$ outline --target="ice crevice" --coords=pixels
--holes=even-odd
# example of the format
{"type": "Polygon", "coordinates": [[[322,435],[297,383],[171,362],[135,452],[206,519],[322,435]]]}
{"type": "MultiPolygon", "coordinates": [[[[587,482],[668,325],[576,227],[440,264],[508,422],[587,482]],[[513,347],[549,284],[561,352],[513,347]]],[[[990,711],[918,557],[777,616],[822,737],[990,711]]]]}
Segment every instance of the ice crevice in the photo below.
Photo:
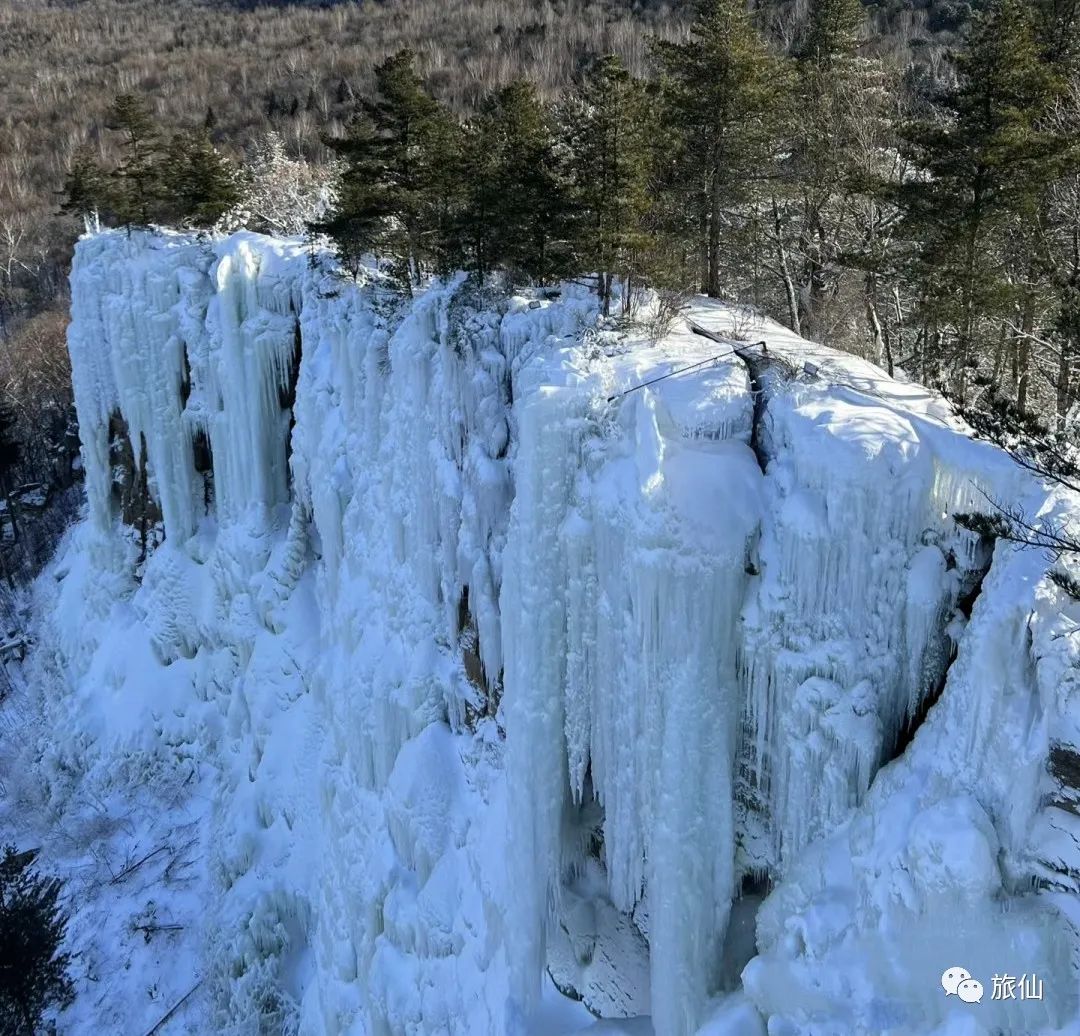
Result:
{"type": "Polygon", "coordinates": [[[1053,906],[1032,890],[1039,874],[1076,872],[1047,765],[1051,744],[1076,743],[1068,613],[1038,556],[977,541],[949,517],[982,504],[981,490],[1039,513],[1072,516],[1075,503],[1034,486],[1003,454],[973,440],[938,397],[766,322],[705,299],[692,302],[689,319],[738,347],[688,373],[654,380],[724,351],[680,322],[659,340],[600,320],[594,298],[577,286],[507,297],[453,277],[402,300],[374,270],[352,283],[328,274],[299,241],[105,233],[80,241],[73,270],[71,347],[89,510],[59,563],[39,641],[67,674],[48,710],[53,736],[82,744],[84,769],[103,772],[132,751],[209,761],[203,820],[211,848],[204,910],[216,920],[202,956],[208,1031],[239,1032],[255,1016],[299,1033],[535,1033],[552,981],[605,1018],[647,1015],[659,1036],[683,1036],[739,1018],[744,1031],[879,1031],[884,1001],[899,1032],[926,1033],[946,1020],[930,954],[895,971],[875,933],[883,925],[917,942],[936,910],[976,919],[946,946],[973,961],[1005,902],[1014,906],[1009,938],[1066,985],[1053,906]],[[123,420],[160,527],[141,566],[118,492],[110,427],[123,420]],[[1049,859],[1031,841],[1046,825],[1062,832],[1049,859]]]}

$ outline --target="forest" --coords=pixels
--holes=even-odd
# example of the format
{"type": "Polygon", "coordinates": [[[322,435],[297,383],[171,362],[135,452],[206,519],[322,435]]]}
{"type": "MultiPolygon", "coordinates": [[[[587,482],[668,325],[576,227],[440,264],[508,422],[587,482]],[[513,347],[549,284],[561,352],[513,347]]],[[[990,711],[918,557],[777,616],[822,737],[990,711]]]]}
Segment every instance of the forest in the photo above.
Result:
{"type": "Polygon", "coordinates": [[[1080,5],[1073,0],[861,4],[858,0],[804,0],[749,6],[739,0],[702,0],[682,5],[452,3],[443,33],[425,5],[178,5],[98,0],[70,7],[32,2],[1,15],[0,35],[14,102],[4,118],[0,202],[0,326],[4,395],[15,437],[36,446],[23,451],[22,481],[63,480],[70,465],[70,397],[64,374],[62,307],[70,245],[87,217],[112,225],[166,224],[219,232],[241,227],[331,240],[347,273],[375,253],[407,288],[427,276],[464,268],[483,281],[497,274],[506,285],[591,277],[611,316],[629,320],[636,288],[658,290],[671,312],[696,290],[765,311],[804,335],[859,354],[942,390],[979,427],[999,438],[1064,433],[1077,398],[1080,339],[1080,80],[1077,69],[1080,5]]]}

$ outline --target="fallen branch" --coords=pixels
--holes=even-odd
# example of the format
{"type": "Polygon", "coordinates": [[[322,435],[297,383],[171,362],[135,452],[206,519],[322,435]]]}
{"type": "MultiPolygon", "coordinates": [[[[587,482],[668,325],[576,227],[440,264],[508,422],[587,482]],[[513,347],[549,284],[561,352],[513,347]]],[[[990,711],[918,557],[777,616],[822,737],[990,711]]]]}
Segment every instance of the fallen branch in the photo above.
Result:
{"type": "Polygon", "coordinates": [[[139,860],[125,868],[111,879],[110,883],[115,885],[152,858],[167,849],[168,845],[163,845],[155,849],[139,860]]]}
{"type": "Polygon", "coordinates": [[[154,1025],[144,1036],[154,1036],[196,991],[202,985],[202,978],[195,983],[195,985],[154,1025]]]}
{"type": "Polygon", "coordinates": [[[184,930],[185,926],[180,924],[173,924],[157,924],[133,925],[133,930],[144,933],[145,942],[149,943],[151,936],[157,932],[178,931],[184,930]]]}

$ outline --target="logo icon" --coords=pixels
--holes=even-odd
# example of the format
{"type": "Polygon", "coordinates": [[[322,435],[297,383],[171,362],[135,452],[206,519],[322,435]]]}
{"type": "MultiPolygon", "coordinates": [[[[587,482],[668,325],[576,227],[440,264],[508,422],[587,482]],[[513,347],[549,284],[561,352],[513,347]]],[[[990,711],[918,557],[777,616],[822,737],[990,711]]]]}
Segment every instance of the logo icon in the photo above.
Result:
{"type": "MultiPolygon", "coordinates": [[[[1043,1000],[1043,981],[1035,974],[1025,973],[1018,978],[1006,973],[1002,975],[994,974],[992,978],[992,990],[990,999],[995,1001],[1012,999],[1029,1000],[1043,1000]]],[[[970,1004],[981,1003],[984,993],[984,985],[963,968],[955,966],[946,970],[941,977],[941,984],[947,996],[956,995],[960,1001],[970,1004]]]]}
{"type": "Polygon", "coordinates": [[[958,983],[956,991],[959,998],[966,1003],[972,1004],[981,1002],[984,990],[982,983],[972,978],[968,978],[958,983]]]}
{"type": "MultiPolygon", "coordinates": [[[[941,984],[945,991],[946,995],[958,995],[958,988],[961,983],[971,979],[970,973],[964,968],[955,966],[946,970],[942,975],[941,980],[941,984]]],[[[980,996],[981,994],[981,984],[980,986],[980,996]]]]}

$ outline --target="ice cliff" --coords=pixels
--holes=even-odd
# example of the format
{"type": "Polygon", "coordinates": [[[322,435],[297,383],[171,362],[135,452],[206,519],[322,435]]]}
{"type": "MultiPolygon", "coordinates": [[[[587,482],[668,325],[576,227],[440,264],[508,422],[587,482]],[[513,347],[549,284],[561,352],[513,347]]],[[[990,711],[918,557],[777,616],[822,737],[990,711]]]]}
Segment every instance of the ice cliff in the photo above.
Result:
{"type": "Polygon", "coordinates": [[[298,243],[106,232],[80,241],[75,255],[69,339],[86,477],[87,513],[35,590],[37,647],[25,666],[35,734],[24,794],[54,828],[86,817],[91,797],[113,818],[136,796],[141,813],[64,858],[137,869],[87,886],[71,933],[83,970],[69,1031],[143,1032],[190,989],[172,1031],[260,1033],[556,1033],[583,1029],[591,1016],[642,1017],[625,1032],[795,1033],[1056,1031],[1075,1020],[1080,821],[1069,774],[1077,767],[1078,608],[1047,576],[1048,558],[960,531],[950,514],[987,507],[984,494],[1025,504],[1029,514],[1073,521],[1078,504],[1035,483],[992,447],[973,441],[940,398],[747,314],[700,300],[687,317],[722,340],[695,335],[683,321],[659,340],[600,321],[590,295],[576,287],[505,298],[453,278],[405,301],[372,273],[357,284],[334,277],[298,243]],[[991,973],[1038,973],[1047,990],[1042,1001],[992,1002],[991,973]],[[986,984],[982,1004],[959,1004],[938,981],[954,965],[986,984]],[[178,927],[131,930],[150,904],[178,927]]]}

